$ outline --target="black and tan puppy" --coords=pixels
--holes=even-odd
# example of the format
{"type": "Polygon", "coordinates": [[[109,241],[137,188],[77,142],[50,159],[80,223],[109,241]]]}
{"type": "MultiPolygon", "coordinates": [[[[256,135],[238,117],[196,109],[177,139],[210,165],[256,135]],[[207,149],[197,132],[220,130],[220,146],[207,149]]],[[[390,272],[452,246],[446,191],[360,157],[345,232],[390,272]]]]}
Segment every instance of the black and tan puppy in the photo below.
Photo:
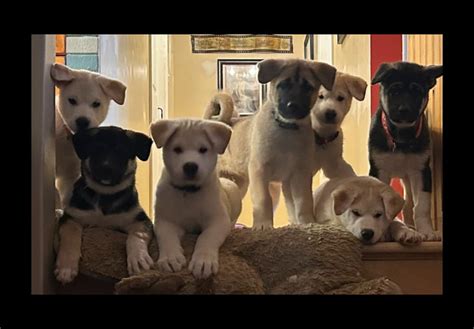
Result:
{"type": "Polygon", "coordinates": [[[412,209],[405,209],[404,213],[412,213],[417,231],[422,234],[425,240],[437,240],[441,238],[439,233],[433,230],[430,213],[431,205],[431,189],[432,189],[430,164],[431,146],[430,131],[424,113],[428,102],[429,90],[435,86],[437,78],[443,74],[443,66],[423,66],[413,63],[403,62],[383,63],[373,77],[372,84],[380,83],[380,100],[378,109],[372,120],[369,138],[369,147],[370,175],[378,178],[383,182],[389,184],[391,179],[395,177],[401,178],[405,187],[405,196],[408,205],[414,205],[412,209]]]}
{"type": "Polygon", "coordinates": [[[72,139],[75,150],[81,162],[81,176],[75,183],[72,193],[65,208],[64,213],[59,222],[59,248],[56,263],[55,273],[57,280],[64,284],[72,281],[78,273],[78,266],[81,253],[81,246],[82,228],[88,226],[96,226],[107,227],[120,230],[129,234],[126,245],[128,270],[130,274],[138,273],[143,269],[149,269],[153,262],[148,253],[148,244],[153,235],[153,226],[151,221],[139,204],[138,195],[135,185],[136,157],[143,161],[147,160],[149,156],[152,140],[144,134],[122,129],[117,127],[100,127],[77,132],[72,139]]]}

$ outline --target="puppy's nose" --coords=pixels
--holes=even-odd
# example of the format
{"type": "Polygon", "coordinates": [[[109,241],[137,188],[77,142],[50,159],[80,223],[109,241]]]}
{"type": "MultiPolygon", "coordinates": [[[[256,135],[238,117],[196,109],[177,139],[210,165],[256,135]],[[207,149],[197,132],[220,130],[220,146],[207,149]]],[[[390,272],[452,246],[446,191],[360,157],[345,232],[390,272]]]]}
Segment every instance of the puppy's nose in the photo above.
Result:
{"type": "Polygon", "coordinates": [[[361,232],[361,234],[362,238],[366,241],[370,241],[374,235],[374,231],[371,229],[363,229],[361,232]]]}
{"type": "Polygon", "coordinates": [[[90,123],[89,119],[88,119],[84,117],[80,117],[75,120],[78,131],[79,130],[83,130],[88,128],[90,123]]]}
{"type": "Polygon", "coordinates": [[[334,121],[334,118],[335,120],[337,114],[335,110],[331,109],[327,109],[325,113],[325,117],[326,121],[330,122],[334,121]]]}
{"type": "Polygon", "coordinates": [[[196,163],[190,162],[188,162],[183,165],[183,170],[185,174],[188,178],[193,178],[196,174],[198,170],[198,166],[196,163]]]}
{"type": "Polygon", "coordinates": [[[291,101],[287,103],[287,108],[293,111],[298,111],[300,107],[299,106],[299,105],[294,102],[291,101]]]}

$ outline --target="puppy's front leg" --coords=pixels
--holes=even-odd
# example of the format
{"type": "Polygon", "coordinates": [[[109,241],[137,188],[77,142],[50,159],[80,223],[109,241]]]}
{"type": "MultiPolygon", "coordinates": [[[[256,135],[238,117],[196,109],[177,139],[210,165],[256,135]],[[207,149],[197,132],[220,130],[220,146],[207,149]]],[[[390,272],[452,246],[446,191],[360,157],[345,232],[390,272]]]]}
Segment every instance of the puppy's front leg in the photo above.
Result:
{"type": "Polygon", "coordinates": [[[153,230],[152,223],[144,213],[142,213],[145,217],[141,221],[133,223],[127,227],[128,236],[126,244],[127,256],[127,267],[129,275],[137,274],[141,272],[141,270],[149,270],[153,263],[153,261],[148,252],[148,246],[153,234],[153,230]]]}
{"type": "Polygon", "coordinates": [[[253,225],[252,229],[257,230],[261,230],[271,228],[273,228],[273,222],[272,201],[269,189],[269,182],[264,174],[264,170],[260,168],[256,169],[252,169],[253,166],[249,165],[249,169],[250,189],[253,208],[253,225]]]}
{"type": "Polygon", "coordinates": [[[341,157],[336,160],[335,163],[329,163],[325,162],[322,167],[324,175],[329,179],[336,178],[351,177],[356,176],[356,174],[353,169],[351,165],[349,164],[341,157]]]}
{"type": "Polygon", "coordinates": [[[212,274],[217,274],[218,270],[218,255],[220,246],[221,246],[230,232],[231,228],[231,220],[226,216],[215,218],[211,221],[211,225],[204,230],[199,236],[196,243],[193,255],[188,267],[195,277],[199,279],[204,279],[208,277],[212,274]]]}
{"type": "Polygon", "coordinates": [[[431,171],[428,166],[423,171],[419,171],[409,174],[409,178],[412,189],[414,204],[414,220],[417,231],[423,235],[425,241],[434,241],[441,240],[441,236],[439,232],[434,232],[431,221],[431,171]]]}
{"type": "Polygon", "coordinates": [[[163,219],[157,219],[155,222],[155,233],[157,238],[159,249],[159,253],[158,266],[160,270],[170,272],[180,271],[186,263],[186,260],[183,254],[183,250],[180,243],[181,238],[184,234],[184,230],[179,226],[170,221],[163,219]]]}
{"type": "Polygon", "coordinates": [[[287,209],[287,211],[289,218],[289,223],[292,224],[298,224],[295,213],[295,207],[293,199],[293,196],[291,192],[291,185],[289,181],[285,181],[282,185],[282,188],[285,200],[285,204],[287,209]]]}
{"type": "Polygon", "coordinates": [[[423,239],[423,236],[421,234],[410,228],[404,223],[396,218],[391,222],[388,230],[393,240],[402,244],[407,245],[412,245],[420,243],[423,239]]]}
{"type": "Polygon", "coordinates": [[[63,284],[71,282],[77,276],[78,272],[79,261],[81,256],[82,226],[71,219],[66,219],[66,222],[60,223],[59,232],[59,249],[56,262],[56,267],[55,271],[56,279],[63,284]]]}
{"type": "Polygon", "coordinates": [[[306,224],[315,222],[313,211],[313,202],[311,186],[312,186],[312,175],[303,173],[295,173],[290,180],[290,184],[291,192],[293,199],[295,216],[298,224],[306,224]]]}

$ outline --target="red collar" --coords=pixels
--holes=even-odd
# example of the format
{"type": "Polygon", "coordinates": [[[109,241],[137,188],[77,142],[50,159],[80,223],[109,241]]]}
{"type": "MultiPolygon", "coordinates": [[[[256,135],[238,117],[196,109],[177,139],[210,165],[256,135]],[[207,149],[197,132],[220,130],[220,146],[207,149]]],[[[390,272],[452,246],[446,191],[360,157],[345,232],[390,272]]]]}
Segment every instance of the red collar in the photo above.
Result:
{"type": "Polygon", "coordinates": [[[321,146],[324,148],[329,143],[333,141],[338,137],[339,133],[339,131],[337,131],[334,135],[329,137],[330,138],[324,138],[320,136],[314,130],[314,133],[316,144],[321,146]]]}
{"type": "MultiPolygon", "coordinates": [[[[392,135],[391,134],[388,125],[387,118],[385,113],[386,112],[382,110],[381,119],[385,134],[387,139],[387,143],[389,147],[392,151],[394,151],[396,147],[396,142],[392,135]]],[[[420,115],[420,116],[417,123],[417,128],[415,138],[419,137],[421,133],[423,120],[423,115],[420,115]]]]}

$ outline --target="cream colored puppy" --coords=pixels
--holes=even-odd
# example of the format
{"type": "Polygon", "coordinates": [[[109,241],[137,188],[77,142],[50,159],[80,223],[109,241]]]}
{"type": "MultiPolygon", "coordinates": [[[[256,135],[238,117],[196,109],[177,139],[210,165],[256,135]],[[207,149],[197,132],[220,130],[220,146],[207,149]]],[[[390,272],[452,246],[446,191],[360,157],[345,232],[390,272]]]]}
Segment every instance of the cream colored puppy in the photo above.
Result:
{"type": "Polygon", "coordinates": [[[367,176],[352,177],[332,179],[320,186],[314,193],[314,211],[317,222],[324,224],[335,224],[343,226],[364,243],[371,244],[381,241],[395,241],[405,244],[415,244],[422,241],[422,235],[406,226],[403,222],[395,218],[404,206],[404,200],[389,186],[375,178],[367,176]]]}
{"type": "Polygon", "coordinates": [[[103,75],[85,70],[75,70],[61,64],[53,64],[50,72],[52,80],[59,89],[59,94],[56,100],[56,122],[55,126],[56,134],[56,188],[59,193],[56,197],[56,207],[63,207],[67,202],[68,197],[72,192],[73,185],[80,175],[80,161],[75,152],[72,142],[72,135],[80,130],[98,127],[105,119],[109,108],[110,100],[114,100],[118,104],[122,105],[125,100],[126,87],[122,82],[107,77],[103,75]]]}
{"type": "Polygon", "coordinates": [[[155,216],[155,232],[158,240],[160,256],[157,263],[160,269],[166,271],[180,271],[186,262],[179,239],[186,233],[200,233],[188,268],[196,278],[206,278],[218,272],[218,252],[241,212],[241,200],[239,190],[236,184],[226,178],[219,178],[215,169],[218,154],[224,153],[231,136],[232,129],[223,123],[208,120],[180,119],[178,120],[160,120],[151,125],[151,134],[158,148],[163,148],[164,167],[156,191],[155,216]]]}
{"type": "Polygon", "coordinates": [[[343,159],[343,133],[341,125],[345,117],[350,110],[353,98],[359,101],[364,100],[367,86],[367,83],[361,78],[348,74],[337,72],[335,81],[331,91],[322,86],[320,87],[317,100],[311,111],[311,121],[314,132],[316,144],[316,158],[314,172],[315,175],[321,168],[325,176],[329,178],[348,177],[356,175],[350,164],[343,159]]]}

